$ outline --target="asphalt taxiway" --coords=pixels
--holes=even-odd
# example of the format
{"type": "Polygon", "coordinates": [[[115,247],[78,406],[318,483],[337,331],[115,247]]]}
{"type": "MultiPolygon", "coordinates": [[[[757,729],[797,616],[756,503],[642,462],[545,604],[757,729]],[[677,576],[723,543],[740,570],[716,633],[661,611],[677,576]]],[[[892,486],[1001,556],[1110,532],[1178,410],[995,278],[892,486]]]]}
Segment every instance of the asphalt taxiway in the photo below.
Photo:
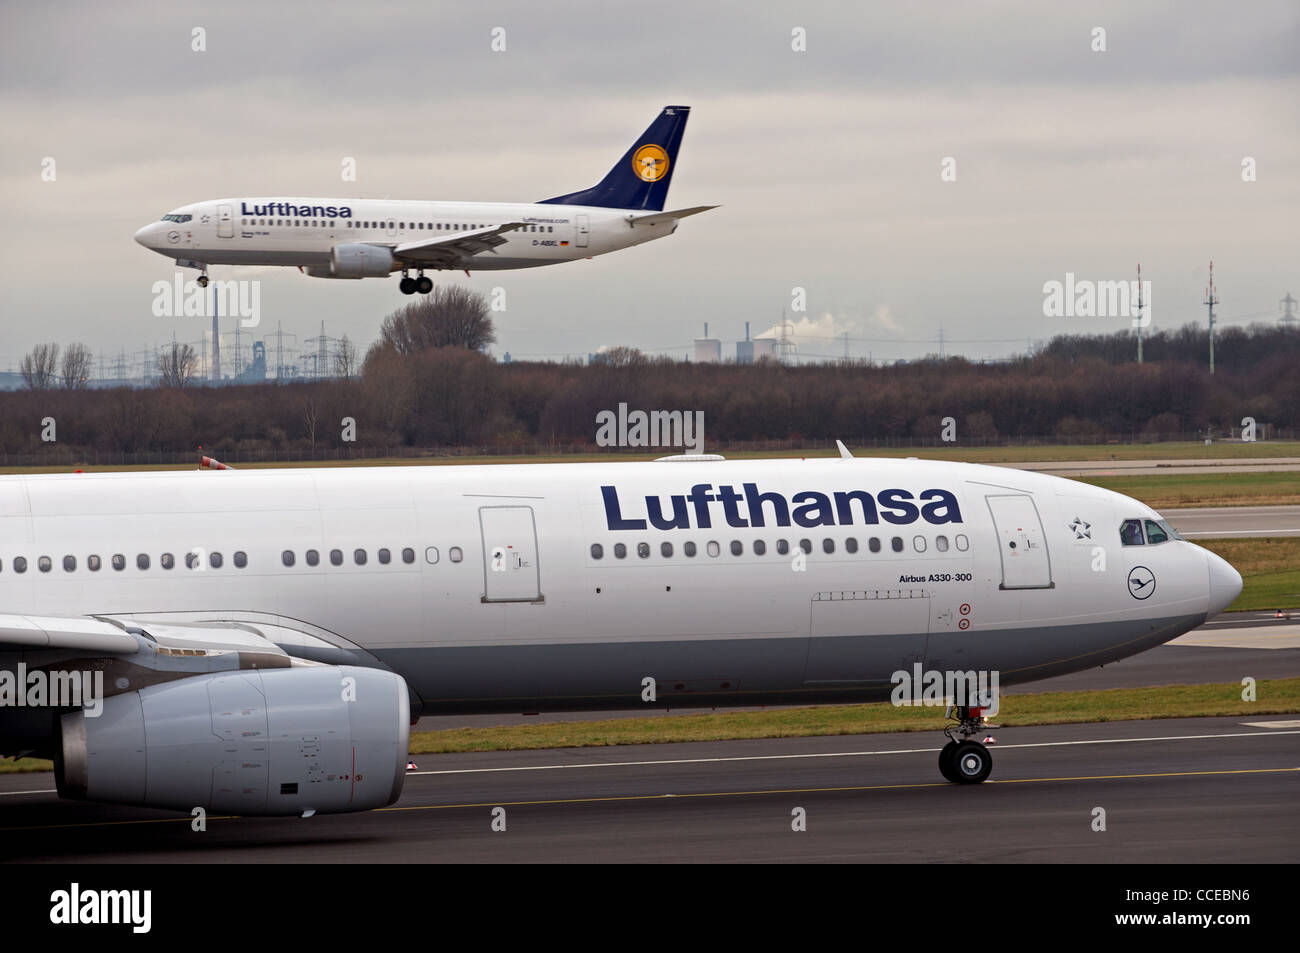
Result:
{"type": "Polygon", "coordinates": [[[998,730],[993,780],[977,786],[954,786],[941,781],[935,764],[941,735],[919,733],[425,756],[394,807],[362,814],[302,818],[208,818],[207,831],[195,832],[187,815],[58,801],[45,774],[0,777],[0,857],[12,861],[47,862],[563,862],[808,861],[831,862],[1208,862],[1295,863],[1300,860],[1300,718],[1264,717],[1181,719],[998,730]],[[1104,812],[1105,830],[1095,830],[1099,809],[1104,812]]]}

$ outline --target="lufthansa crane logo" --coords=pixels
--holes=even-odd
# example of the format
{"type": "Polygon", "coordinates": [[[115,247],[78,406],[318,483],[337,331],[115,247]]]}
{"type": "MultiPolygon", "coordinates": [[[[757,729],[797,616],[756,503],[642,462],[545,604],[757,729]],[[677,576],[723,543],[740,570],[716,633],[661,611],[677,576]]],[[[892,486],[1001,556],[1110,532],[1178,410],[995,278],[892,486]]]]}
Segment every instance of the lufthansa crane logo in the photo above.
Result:
{"type": "Polygon", "coordinates": [[[1130,593],[1135,599],[1144,600],[1150,597],[1155,590],[1155,576],[1146,566],[1137,566],[1132,569],[1128,576],[1128,584],[1130,593]]]}
{"type": "Polygon", "coordinates": [[[633,158],[633,169],[636,175],[643,181],[653,183],[663,178],[669,168],[669,159],[665,150],[660,145],[646,144],[635,151],[633,158]]]}

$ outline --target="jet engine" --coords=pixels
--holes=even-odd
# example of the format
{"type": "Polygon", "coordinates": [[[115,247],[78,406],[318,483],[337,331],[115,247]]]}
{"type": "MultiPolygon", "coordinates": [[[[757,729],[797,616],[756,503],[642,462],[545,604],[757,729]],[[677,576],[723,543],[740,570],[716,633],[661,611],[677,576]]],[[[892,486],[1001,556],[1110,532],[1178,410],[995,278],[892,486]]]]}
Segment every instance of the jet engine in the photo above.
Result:
{"type": "Polygon", "coordinates": [[[408,755],[410,702],[404,679],[384,670],[346,666],[306,666],[200,675],[156,684],[105,699],[98,718],[79,710],[61,717],[61,748],[55,762],[58,791],[64,797],[187,811],[199,806],[209,811],[245,815],[286,815],[362,811],[395,803],[402,791],[408,755]]]}
{"type": "Polygon", "coordinates": [[[385,277],[394,270],[394,258],[391,250],[385,247],[363,243],[344,243],[333,246],[329,265],[309,265],[304,270],[310,277],[327,278],[356,279],[371,277],[385,277]]]}

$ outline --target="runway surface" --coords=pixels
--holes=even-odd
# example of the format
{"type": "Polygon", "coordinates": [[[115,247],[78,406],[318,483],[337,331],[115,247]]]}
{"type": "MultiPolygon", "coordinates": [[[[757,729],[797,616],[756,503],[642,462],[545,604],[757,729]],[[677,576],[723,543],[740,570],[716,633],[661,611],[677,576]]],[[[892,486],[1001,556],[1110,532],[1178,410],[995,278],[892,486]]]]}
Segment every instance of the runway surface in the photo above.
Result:
{"type": "Polygon", "coordinates": [[[1290,505],[1256,506],[1170,509],[1162,512],[1162,516],[1169,520],[1180,533],[1190,539],[1207,538],[1238,538],[1300,535],[1300,506],[1290,505]]]}
{"type": "Polygon", "coordinates": [[[209,819],[206,832],[192,832],[189,816],[56,801],[45,775],[0,777],[0,852],[6,860],[53,862],[619,862],[741,861],[898,862],[1209,862],[1294,863],[1300,860],[1300,720],[1277,717],[1168,720],[999,730],[992,781],[962,788],[941,781],[935,763],[941,735],[913,733],[423,757],[397,806],[365,814],[283,819],[209,819]],[[504,809],[505,831],[492,831],[493,808],[504,809]],[[1105,810],[1106,831],[1093,831],[1096,808],[1105,810]],[[791,829],[801,810],[807,830],[791,829]]]}
{"type": "Polygon", "coordinates": [[[1225,458],[1138,460],[1104,460],[1011,462],[997,465],[1061,476],[1086,477],[1181,474],[1276,472],[1300,471],[1300,457],[1274,457],[1270,458],[1225,458]]]}

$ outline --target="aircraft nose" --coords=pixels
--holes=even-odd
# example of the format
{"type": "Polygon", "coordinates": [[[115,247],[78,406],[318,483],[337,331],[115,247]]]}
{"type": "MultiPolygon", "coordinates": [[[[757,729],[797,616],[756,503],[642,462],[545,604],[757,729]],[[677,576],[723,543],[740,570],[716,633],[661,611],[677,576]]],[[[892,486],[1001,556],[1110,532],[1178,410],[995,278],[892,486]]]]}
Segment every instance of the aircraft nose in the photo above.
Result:
{"type": "Polygon", "coordinates": [[[150,247],[148,239],[154,224],[150,224],[138,229],[134,235],[134,240],[146,248],[150,247]]]}
{"type": "Polygon", "coordinates": [[[1234,567],[1218,555],[1206,550],[1205,555],[1208,568],[1208,617],[1212,617],[1223,611],[1238,598],[1243,588],[1243,578],[1234,567]]]}

